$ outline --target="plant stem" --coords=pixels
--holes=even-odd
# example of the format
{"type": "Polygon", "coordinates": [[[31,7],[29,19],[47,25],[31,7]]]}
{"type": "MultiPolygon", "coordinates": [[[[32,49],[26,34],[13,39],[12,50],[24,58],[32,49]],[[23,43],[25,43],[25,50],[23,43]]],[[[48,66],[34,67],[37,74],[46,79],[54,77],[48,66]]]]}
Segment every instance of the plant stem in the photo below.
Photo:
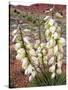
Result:
{"type": "MultiPolygon", "coordinates": [[[[56,72],[57,66],[57,64],[56,64],[55,68],[55,75],[56,73],[54,80],[54,85],[56,85],[56,81],[55,83],[57,74],[56,72]]],[[[56,62],[57,63],[57,56],[55,56],[55,64],[56,62]]]]}
{"type": "MultiPolygon", "coordinates": [[[[21,38],[23,46],[25,50],[26,55],[28,58],[28,60],[30,63],[34,68],[37,73],[39,73],[36,69],[36,67],[32,64],[29,56],[27,50],[24,42],[23,37],[21,30],[21,28],[19,27],[21,38]]],[[[40,81],[41,82],[42,82],[39,76],[38,78],[40,81]]]]}

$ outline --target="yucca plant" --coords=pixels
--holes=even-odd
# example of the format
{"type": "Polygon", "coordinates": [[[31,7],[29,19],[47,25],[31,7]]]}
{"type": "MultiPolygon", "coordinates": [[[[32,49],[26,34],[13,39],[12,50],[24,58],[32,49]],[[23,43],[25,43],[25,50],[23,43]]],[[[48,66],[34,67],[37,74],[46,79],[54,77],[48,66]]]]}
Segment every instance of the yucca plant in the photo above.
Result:
{"type": "Polygon", "coordinates": [[[21,26],[18,22],[18,28],[15,30],[14,30],[12,34],[14,38],[15,41],[17,37],[19,39],[16,42],[15,47],[14,47],[17,53],[16,58],[16,59],[21,61],[22,65],[22,69],[24,69],[24,74],[28,76],[29,78],[30,86],[39,86],[56,85],[62,85],[66,83],[66,77],[62,72],[62,65],[64,57],[64,48],[63,48],[65,45],[65,38],[63,38],[61,33],[62,31],[61,27],[58,24],[54,18],[50,16],[46,16],[41,22],[39,15],[37,18],[37,22],[36,24],[38,27],[38,31],[39,39],[34,41],[34,43],[31,43],[25,35],[24,37],[24,33],[22,29],[21,30],[21,26]],[[45,27],[44,28],[44,39],[46,40],[42,41],[41,30],[41,26],[45,27]],[[42,25],[42,22],[43,21],[46,21],[44,22],[43,23],[42,25]]]}

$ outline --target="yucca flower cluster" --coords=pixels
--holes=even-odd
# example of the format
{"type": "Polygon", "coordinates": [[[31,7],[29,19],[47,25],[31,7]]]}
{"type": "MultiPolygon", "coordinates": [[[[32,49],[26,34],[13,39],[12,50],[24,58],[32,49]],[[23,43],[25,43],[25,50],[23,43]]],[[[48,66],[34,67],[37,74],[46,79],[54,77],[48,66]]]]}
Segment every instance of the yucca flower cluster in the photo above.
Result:
{"type": "Polygon", "coordinates": [[[65,44],[65,40],[62,36],[62,31],[61,27],[57,24],[57,22],[49,16],[47,16],[43,19],[46,21],[44,25],[45,27],[44,26],[45,30],[45,34],[46,42],[46,46],[48,49],[48,55],[47,53],[48,59],[48,64],[50,67],[49,68],[49,72],[51,72],[52,73],[51,78],[53,78],[57,75],[55,74],[61,74],[62,72],[62,70],[61,69],[64,57],[64,49],[63,48],[65,44]]]}
{"type": "Polygon", "coordinates": [[[65,40],[62,36],[61,32],[62,32],[61,28],[56,22],[56,21],[49,16],[47,16],[43,19],[45,20],[44,26],[45,32],[45,36],[46,42],[41,42],[40,40],[36,40],[34,44],[30,42],[26,36],[24,37],[22,32],[23,31],[19,30],[19,27],[15,30],[12,32],[13,37],[14,37],[12,41],[15,42],[16,42],[14,47],[17,53],[16,58],[16,59],[21,61],[22,65],[22,67],[25,71],[25,75],[28,75],[29,77],[29,81],[32,81],[38,73],[40,73],[43,68],[44,68],[44,72],[46,69],[45,67],[46,65],[49,66],[49,72],[51,72],[52,73],[51,78],[53,78],[57,75],[55,74],[61,74],[62,72],[62,70],[61,69],[64,56],[64,52],[63,47],[65,44],[65,40]]]}

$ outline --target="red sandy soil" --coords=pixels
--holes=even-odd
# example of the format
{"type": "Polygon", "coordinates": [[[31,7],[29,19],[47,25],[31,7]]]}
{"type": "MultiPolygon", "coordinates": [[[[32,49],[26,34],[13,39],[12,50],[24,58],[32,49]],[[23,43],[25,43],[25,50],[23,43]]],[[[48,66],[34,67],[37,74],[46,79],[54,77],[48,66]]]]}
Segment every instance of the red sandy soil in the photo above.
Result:
{"type": "Polygon", "coordinates": [[[24,75],[24,74],[21,68],[21,64],[20,61],[16,60],[11,60],[10,63],[10,88],[15,88],[19,87],[17,88],[23,87],[27,87],[28,85],[28,77],[24,75]]]}

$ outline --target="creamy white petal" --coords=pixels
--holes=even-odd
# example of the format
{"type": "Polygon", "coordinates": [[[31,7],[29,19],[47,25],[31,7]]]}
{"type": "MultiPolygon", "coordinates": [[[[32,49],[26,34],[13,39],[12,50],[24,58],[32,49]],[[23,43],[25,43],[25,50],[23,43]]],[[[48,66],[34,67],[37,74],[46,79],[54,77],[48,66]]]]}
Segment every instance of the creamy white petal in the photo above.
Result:
{"type": "Polygon", "coordinates": [[[56,72],[58,73],[56,74],[61,74],[62,72],[61,68],[58,68],[56,72]]]}
{"type": "Polygon", "coordinates": [[[55,73],[52,73],[51,78],[53,79],[55,77],[55,73]]]}
{"type": "Polygon", "coordinates": [[[56,46],[58,45],[54,46],[54,55],[57,55],[58,53],[58,46],[56,46]]]}
{"type": "Polygon", "coordinates": [[[58,18],[63,18],[63,16],[58,12],[54,15],[58,18]]]}
{"type": "Polygon", "coordinates": [[[54,56],[50,58],[48,63],[49,65],[53,64],[55,60],[53,59],[55,59],[54,56]]]}
{"type": "Polygon", "coordinates": [[[55,70],[55,65],[51,65],[53,66],[50,66],[49,71],[50,72],[54,72],[55,70]]]}
{"type": "Polygon", "coordinates": [[[19,50],[17,49],[21,48],[21,43],[16,43],[15,46],[15,50],[19,50]]]}

